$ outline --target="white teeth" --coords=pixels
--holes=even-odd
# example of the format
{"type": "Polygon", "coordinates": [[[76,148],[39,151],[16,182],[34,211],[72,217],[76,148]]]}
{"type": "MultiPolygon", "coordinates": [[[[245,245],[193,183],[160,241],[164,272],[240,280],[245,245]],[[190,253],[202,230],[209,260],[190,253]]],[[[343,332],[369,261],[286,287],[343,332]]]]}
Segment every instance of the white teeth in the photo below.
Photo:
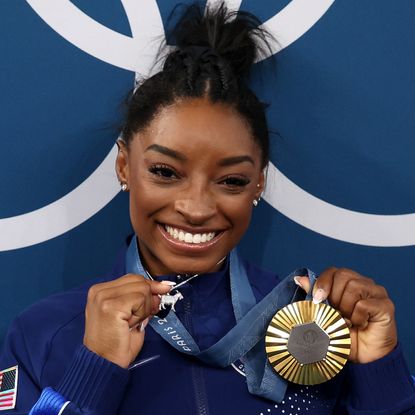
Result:
{"type": "Polygon", "coordinates": [[[198,244],[210,241],[214,238],[216,234],[215,232],[205,233],[200,233],[194,234],[166,225],[165,224],[165,229],[170,236],[177,240],[186,242],[187,243],[198,244]]]}

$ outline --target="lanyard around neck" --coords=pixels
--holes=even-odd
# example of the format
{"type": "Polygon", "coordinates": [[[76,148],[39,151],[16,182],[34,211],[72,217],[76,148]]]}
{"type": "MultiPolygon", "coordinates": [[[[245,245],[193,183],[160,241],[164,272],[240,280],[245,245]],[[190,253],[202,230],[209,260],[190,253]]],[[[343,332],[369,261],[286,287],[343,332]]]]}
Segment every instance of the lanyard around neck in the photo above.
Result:
{"type": "MultiPolygon", "coordinates": [[[[273,371],[266,359],[264,339],[266,330],[270,320],[277,311],[294,300],[298,289],[293,280],[295,275],[308,275],[313,284],[315,280],[315,276],[310,270],[304,269],[297,270],[280,282],[267,296],[257,303],[248,279],[246,270],[235,249],[230,252],[230,279],[232,306],[237,324],[217,342],[206,350],[201,351],[193,338],[172,310],[165,318],[153,317],[150,321],[150,325],[163,339],[180,352],[191,355],[204,362],[213,366],[226,367],[238,359],[244,362],[247,379],[248,389],[251,393],[280,403],[284,397],[287,385],[286,381],[273,371]]],[[[139,257],[136,237],[134,237],[127,251],[126,258],[126,264],[127,272],[147,276],[139,257]]]]}

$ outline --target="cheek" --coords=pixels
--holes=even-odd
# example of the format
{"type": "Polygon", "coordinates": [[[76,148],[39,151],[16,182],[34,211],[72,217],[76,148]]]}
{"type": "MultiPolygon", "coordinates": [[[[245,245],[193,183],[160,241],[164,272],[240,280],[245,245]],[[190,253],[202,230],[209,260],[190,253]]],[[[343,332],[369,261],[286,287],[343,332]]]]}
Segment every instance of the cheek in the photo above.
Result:
{"type": "Polygon", "coordinates": [[[145,234],[141,230],[151,225],[149,218],[152,214],[161,208],[163,201],[157,192],[152,191],[150,187],[145,185],[142,180],[140,181],[134,181],[131,185],[129,197],[130,216],[133,227],[136,233],[141,235],[145,234]]]}
{"type": "Polygon", "coordinates": [[[229,200],[226,206],[226,211],[225,215],[229,217],[233,224],[234,230],[238,237],[244,233],[248,227],[251,219],[252,211],[252,202],[250,197],[245,197],[240,200],[236,202],[230,203],[229,200]]]}

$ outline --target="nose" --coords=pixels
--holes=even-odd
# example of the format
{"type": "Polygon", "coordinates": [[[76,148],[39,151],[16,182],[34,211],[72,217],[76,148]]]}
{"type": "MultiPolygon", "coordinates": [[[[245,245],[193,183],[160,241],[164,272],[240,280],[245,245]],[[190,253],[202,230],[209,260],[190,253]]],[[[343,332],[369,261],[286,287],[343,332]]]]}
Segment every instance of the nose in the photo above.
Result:
{"type": "Polygon", "coordinates": [[[216,215],[217,211],[216,202],[210,192],[205,189],[193,187],[184,192],[180,193],[175,201],[175,211],[182,215],[187,222],[192,225],[201,225],[206,224],[207,221],[216,215]]]}

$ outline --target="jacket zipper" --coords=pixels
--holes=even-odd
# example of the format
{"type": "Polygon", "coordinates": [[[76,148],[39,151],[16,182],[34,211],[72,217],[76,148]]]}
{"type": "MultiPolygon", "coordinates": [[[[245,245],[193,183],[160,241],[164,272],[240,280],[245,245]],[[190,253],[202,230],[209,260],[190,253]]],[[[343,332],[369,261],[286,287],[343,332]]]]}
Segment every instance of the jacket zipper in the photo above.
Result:
{"type": "MultiPolygon", "coordinates": [[[[197,410],[197,415],[209,415],[209,409],[207,396],[206,392],[204,379],[202,369],[198,364],[191,362],[192,377],[192,381],[195,398],[195,403],[197,410]]],[[[191,316],[191,304],[189,299],[185,298],[183,306],[184,306],[184,322],[189,331],[193,333],[193,326],[191,316]]]]}

